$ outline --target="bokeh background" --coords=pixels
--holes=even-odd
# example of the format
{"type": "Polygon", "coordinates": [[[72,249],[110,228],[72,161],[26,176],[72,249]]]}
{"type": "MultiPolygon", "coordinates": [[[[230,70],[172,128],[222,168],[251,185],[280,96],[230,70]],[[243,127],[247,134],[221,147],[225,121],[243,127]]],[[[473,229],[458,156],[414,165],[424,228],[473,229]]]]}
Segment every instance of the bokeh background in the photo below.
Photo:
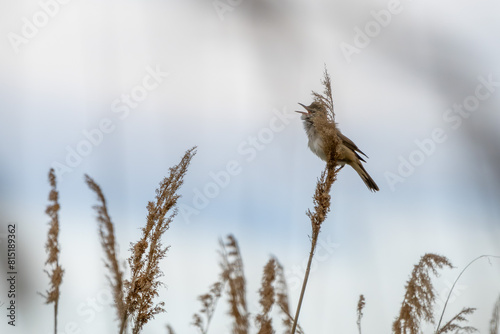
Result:
{"type": "MultiPolygon", "coordinates": [[[[25,0],[16,2],[0,1],[0,137],[1,255],[0,304],[6,302],[6,225],[16,223],[19,259],[17,327],[7,327],[4,304],[0,324],[1,333],[52,333],[52,310],[37,293],[47,289],[44,246],[49,218],[44,214],[49,190],[47,175],[51,166],[69,167],[59,174],[61,263],[65,270],[59,317],[61,333],[116,333],[115,313],[110,304],[94,212],[95,196],[84,184],[83,174],[89,174],[102,186],[115,227],[123,261],[129,256],[129,243],[138,240],[146,215],[146,205],[160,181],[190,146],[199,146],[181,191],[181,211],[163,240],[171,247],[162,265],[166,287],[160,292],[168,310],[146,326],[143,333],[161,333],[169,322],[178,333],[196,333],[191,316],[200,306],[196,299],[218,277],[218,239],[232,233],[238,239],[244,259],[250,313],[258,314],[258,292],[262,268],[271,254],[277,257],[286,269],[293,309],[297,303],[309,248],[310,223],[304,213],[310,206],[316,180],[325,165],[308,150],[296,103],[311,103],[311,90],[322,91],[321,80],[325,65],[332,77],[337,121],[342,131],[370,156],[366,168],[382,190],[371,194],[351,168],[344,168],[333,188],[333,207],[320,236],[320,245],[307,290],[300,321],[307,333],[355,333],[357,296],[364,293],[367,304],[362,325],[367,332],[387,334],[403,300],[405,282],[421,256],[430,251],[448,257],[457,268],[443,271],[434,281],[438,298],[436,310],[438,314],[457,274],[475,257],[485,254],[500,255],[500,112],[500,85],[491,83],[488,96],[474,107],[476,88],[484,81],[500,82],[499,3],[495,1],[355,1],[300,1],[246,0],[214,3],[227,6],[218,11],[212,1],[96,0],[59,2],[25,0]],[[442,129],[441,142],[428,146],[429,154],[419,153],[416,141],[428,143],[435,129],[442,129]],[[226,170],[228,163],[239,166],[230,178],[216,186],[212,177],[226,170]],[[104,122],[110,129],[89,146],[85,137],[104,122]],[[345,45],[356,46],[356,34],[368,27],[372,36],[358,37],[358,51],[346,56],[345,45]],[[381,25],[375,20],[392,6],[399,10],[381,25]],[[471,112],[460,114],[452,107],[472,102],[471,112]],[[87,154],[79,160],[67,156],[79,149],[87,154]],[[411,171],[401,165],[412,159],[418,163],[411,171]],[[158,80],[144,79],[154,71],[158,80]],[[146,80],[150,90],[142,88],[146,80]]],[[[500,293],[500,261],[483,259],[473,264],[455,287],[445,320],[466,306],[479,308],[469,322],[486,334],[496,298],[500,293]]],[[[220,303],[210,333],[230,333],[226,300],[220,303]]]]}

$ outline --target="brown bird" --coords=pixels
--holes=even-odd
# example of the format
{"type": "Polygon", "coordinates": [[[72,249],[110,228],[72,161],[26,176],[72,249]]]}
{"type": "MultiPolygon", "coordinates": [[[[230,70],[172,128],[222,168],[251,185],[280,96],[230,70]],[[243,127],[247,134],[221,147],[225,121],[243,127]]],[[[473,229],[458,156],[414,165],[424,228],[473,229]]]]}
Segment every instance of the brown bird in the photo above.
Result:
{"type": "MultiPolygon", "coordinates": [[[[364,168],[361,162],[367,162],[357,153],[359,153],[368,158],[357,146],[354,142],[341,133],[339,129],[337,129],[337,134],[340,140],[340,148],[338,152],[338,164],[342,167],[346,164],[350,165],[359,175],[370,190],[375,192],[379,190],[378,186],[364,168]]],[[[308,145],[312,152],[316,154],[320,158],[325,161],[327,160],[327,155],[325,154],[323,141],[313,121],[314,117],[321,116],[326,117],[326,110],[324,105],[318,102],[314,102],[310,105],[306,106],[300,103],[298,104],[305,108],[306,112],[295,111],[302,114],[301,118],[304,122],[304,126],[308,139],[308,145]]]]}

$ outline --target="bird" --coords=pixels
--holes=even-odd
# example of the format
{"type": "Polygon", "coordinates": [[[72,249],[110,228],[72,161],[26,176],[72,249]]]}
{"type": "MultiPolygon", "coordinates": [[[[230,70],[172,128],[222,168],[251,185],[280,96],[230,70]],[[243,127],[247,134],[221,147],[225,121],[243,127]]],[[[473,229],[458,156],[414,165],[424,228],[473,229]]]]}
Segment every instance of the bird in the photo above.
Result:
{"type": "MultiPolygon", "coordinates": [[[[366,162],[360,154],[367,158],[368,158],[366,154],[360,150],[354,142],[340,132],[339,128],[336,128],[337,134],[340,141],[340,148],[338,148],[338,156],[337,163],[342,169],[347,164],[355,170],[368,188],[370,190],[374,192],[379,191],[379,188],[375,182],[362,165],[362,162],[366,162]]],[[[325,146],[322,138],[315,126],[314,117],[327,117],[326,109],[323,103],[316,101],[307,106],[301,103],[298,103],[307,111],[295,111],[301,114],[301,118],[303,122],[305,131],[308,137],[308,145],[311,151],[324,161],[327,161],[327,156],[328,156],[324,150],[325,146]]],[[[333,122],[331,126],[335,126],[333,122]]]]}

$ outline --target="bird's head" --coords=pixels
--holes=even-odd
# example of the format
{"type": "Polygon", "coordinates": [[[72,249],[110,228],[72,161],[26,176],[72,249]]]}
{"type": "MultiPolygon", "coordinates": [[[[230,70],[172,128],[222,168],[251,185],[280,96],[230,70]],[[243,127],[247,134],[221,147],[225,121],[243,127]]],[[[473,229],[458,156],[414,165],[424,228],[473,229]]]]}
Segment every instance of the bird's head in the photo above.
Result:
{"type": "Polygon", "coordinates": [[[318,102],[314,102],[307,106],[301,103],[298,103],[307,111],[296,111],[296,112],[301,114],[301,119],[305,121],[305,120],[309,120],[312,116],[320,112],[326,112],[325,106],[322,103],[318,102]]]}

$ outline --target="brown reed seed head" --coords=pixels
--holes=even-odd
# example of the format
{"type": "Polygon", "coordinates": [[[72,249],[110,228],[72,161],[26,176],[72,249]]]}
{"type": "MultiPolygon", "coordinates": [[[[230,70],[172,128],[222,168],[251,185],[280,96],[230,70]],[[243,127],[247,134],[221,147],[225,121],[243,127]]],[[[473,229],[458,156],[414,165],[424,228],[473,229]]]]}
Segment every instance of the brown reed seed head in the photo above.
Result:
{"type": "Polygon", "coordinates": [[[229,300],[230,309],[229,313],[233,319],[233,327],[232,332],[235,334],[247,334],[249,330],[249,314],[247,309],[246,294],[246,282],[243,269],[243,262],[237,241],[232,235],[227,235],[227,242],[220,241],[221,249],[221,266],[223,273],[223,277],[227,280],[229,300]]]}
{"type": "Polygon", "coordinates": [[[312,230],[312,239],[313,243],[315,243],[320,232],[321,227],[328,214],[330,210],[330,205],[331,201],[330,190],[332,186],[336,179],[337,169],[331,168],[327,165],[327,166],[318,179],[316,189],[313,198],[314,209],[312,213],[309,209],[306,214],[310,218],[311,222],[312,230]]]}
{"type": "Polygon", "coordinates": [[[56,178],[55,173],[53,168],[49,172],[49,181],[51,188],[48,198],[52,204],[48,205],[45,212],[51,219],[49,226],[48,237],[45,246],[46,251],[48,255],[48,258],[45,264],[56,264],[58,260],[58,256],[60,251],[58,242],[59,228],[59,219],[58,215],[60,208],[58,200],[59,196],[56,185],[56,178]]]}
{"type": "Polygon", "coordinates": [[[262,307],[261,313],[256,316],[256,323],[259,327],[258,334],[270,334],[274,333],[272,325],[272,320],[270,314],[271,309],[275,302],[275,289],[273,285],[276,278],[276,263],[274,259],[275,258],[271,258],[264,267],[262,280],[261,287],[259,291],[260,299],[260,303],[262,307]]]}
{"type": "Polygon", "coordinates": [[[291,315],[289,302],[288,291],[288,287],[283,267],[279,261],[275,257],[276,269],[276,303],[279,307],[280,312],[284,315],[282,322],[285,327],[285,333],[290,333],[292,328],[293,318],[291,315]]]}
{"type": "Polygon", "coordinates": [[[361,321],[364,314],[363,315],[363,310],[365,306],[365,299],[364,295],[360,295],[357,306],[357,323],[359,334],[361,334],[361,321]]]}
{"type": "Polygon", "coordinates": [[[331,79],[325,65],[324,73],[323,74],[323,78],[321,82],[324,88],[323,94],[318,93],[314,91],[312,93],[314,101],[322,104],[325,108],[327,112],[327,116],[330,121],[335,121],[334,106],[333,97],[333,93],[331,85],[331,79]]]}
{"type": "Polygon", "coordinates": [[[94,206],[93,207],[97,214],[98,229],[101,245],[105,254],[104,264],[109,274],[108,278],[113,294],[115,307],[117,311],[118,319],[122,319],[125,312],[125,308],[123,287],[123,271],[121,270],[117,255],[117,247],[114,230],[114,225],[108,213],[105,197],[99,185],[89,176],[85,174],[85,181],[89,187],[97,196],[99,204],[94,206]]]}
{"type": "Polygon", "coordinates": [[[197,328],[201,334],[207,334],[210,323],[216,308],[217,303],[221,296],[223,288],[224,288],[226,281],[224,273],[220,275],[219,281],[215,282],[211,287],[208,293],[205,294],[198,297],[198,299],[201,303],[202,307],[199,312],[193,315],[193,320],[192,324],[197,328]]]}
{"type": "Polygon", "coordinates": [[[45,245],[45,249],[48,256],[45,264],[52,267],[48,270],[43,270],[48,276],[50,280],[50,286],[45,295],[41,294],[45,299],[47,304],[52,303],[57,303],[60,295],[60,286],[62,282],[64,271],[59,264],[59,260],[60,246],[58,241],[59,231],[59,219],[58,214],[60,209],[60,205],[58,201],[59,195],[57,189],[56,178],[54,169],[50,169],[48,177],[51,188],[48,198],[51,203],[46,207],[46,214],[52,219],[49,223],[49,229],[47,237],[47,241],[45,245]]]}
{"type": "Polygon", "coordinates": [[[133,317],[134,322],[132,332],[136,334],[140,332],[145,324],[157,314],[165,311],[163,302],[155,304],[152,300],[157,297],[159,289],[163,284],[159,279],[163,274],[159,267],[160,260],[165,257],[168,247],[164,247],[161,242],[161,237],[165,233],[177,212],[176,207],[177,201],[180,196],[176,193],[182,184],[189,165],[196,152],[194,148],[187,150],[179,163],[169,169],[169,176],[164,178],[156,192],[156,201],[147,203],[148,212],[146,224],[142,229],[142,236],[138,242],[131,244],[130,250],[132,254],[128,260],[132,274],[131,279],[124,282],[125,290],[125,314],[122,320],[122,331],[129,316],[133,317]],[[170,215],[165,217],[170,211],[170,215]]]}
{"type": "Polygon", "coordinates": [[[434,254],[425,254],[420,260],[418,264],[414,266],[411,276],[405,287],[406,293],[401,307],[399,316],[395,320],[393,324],[393,332],[396,334],[419,334],[422,320],[433,323],[434,322],[433,307],[436,298],[430,275],[432,272],[435,276],[439,276],[437,270],[446,267],[452,268],[450,261],[445,257],[434,254]]]}
{"type": "Polygon", "coordinates": [[[473,308],[465,308],[456,315],[447,323],[442,327],[436,330],[436,334],[443,334],[451,332],[458,334],[472,333],[477,332],[476,328],[469,326],[461,326],[459,323],[468,321],[466,316],[471,314],[477,309],[473,308]]]}
{"type": "Polygon", "coordinates": [[[314,125],[320,136],[325,146],[323,149],[327,156],[327,165],[328,169],[334,169],[338,156],[338,152],[340,140],[337,133],[337,129],[335,121],[335,117],[333,97],[333,93],[331,85],[331,79],[325,65],[324,75],[321,82],[324,87],[323,94],[312,91],[314,102],[321,104],[321,111],[315,113],[313,120],[314,125]]]}

